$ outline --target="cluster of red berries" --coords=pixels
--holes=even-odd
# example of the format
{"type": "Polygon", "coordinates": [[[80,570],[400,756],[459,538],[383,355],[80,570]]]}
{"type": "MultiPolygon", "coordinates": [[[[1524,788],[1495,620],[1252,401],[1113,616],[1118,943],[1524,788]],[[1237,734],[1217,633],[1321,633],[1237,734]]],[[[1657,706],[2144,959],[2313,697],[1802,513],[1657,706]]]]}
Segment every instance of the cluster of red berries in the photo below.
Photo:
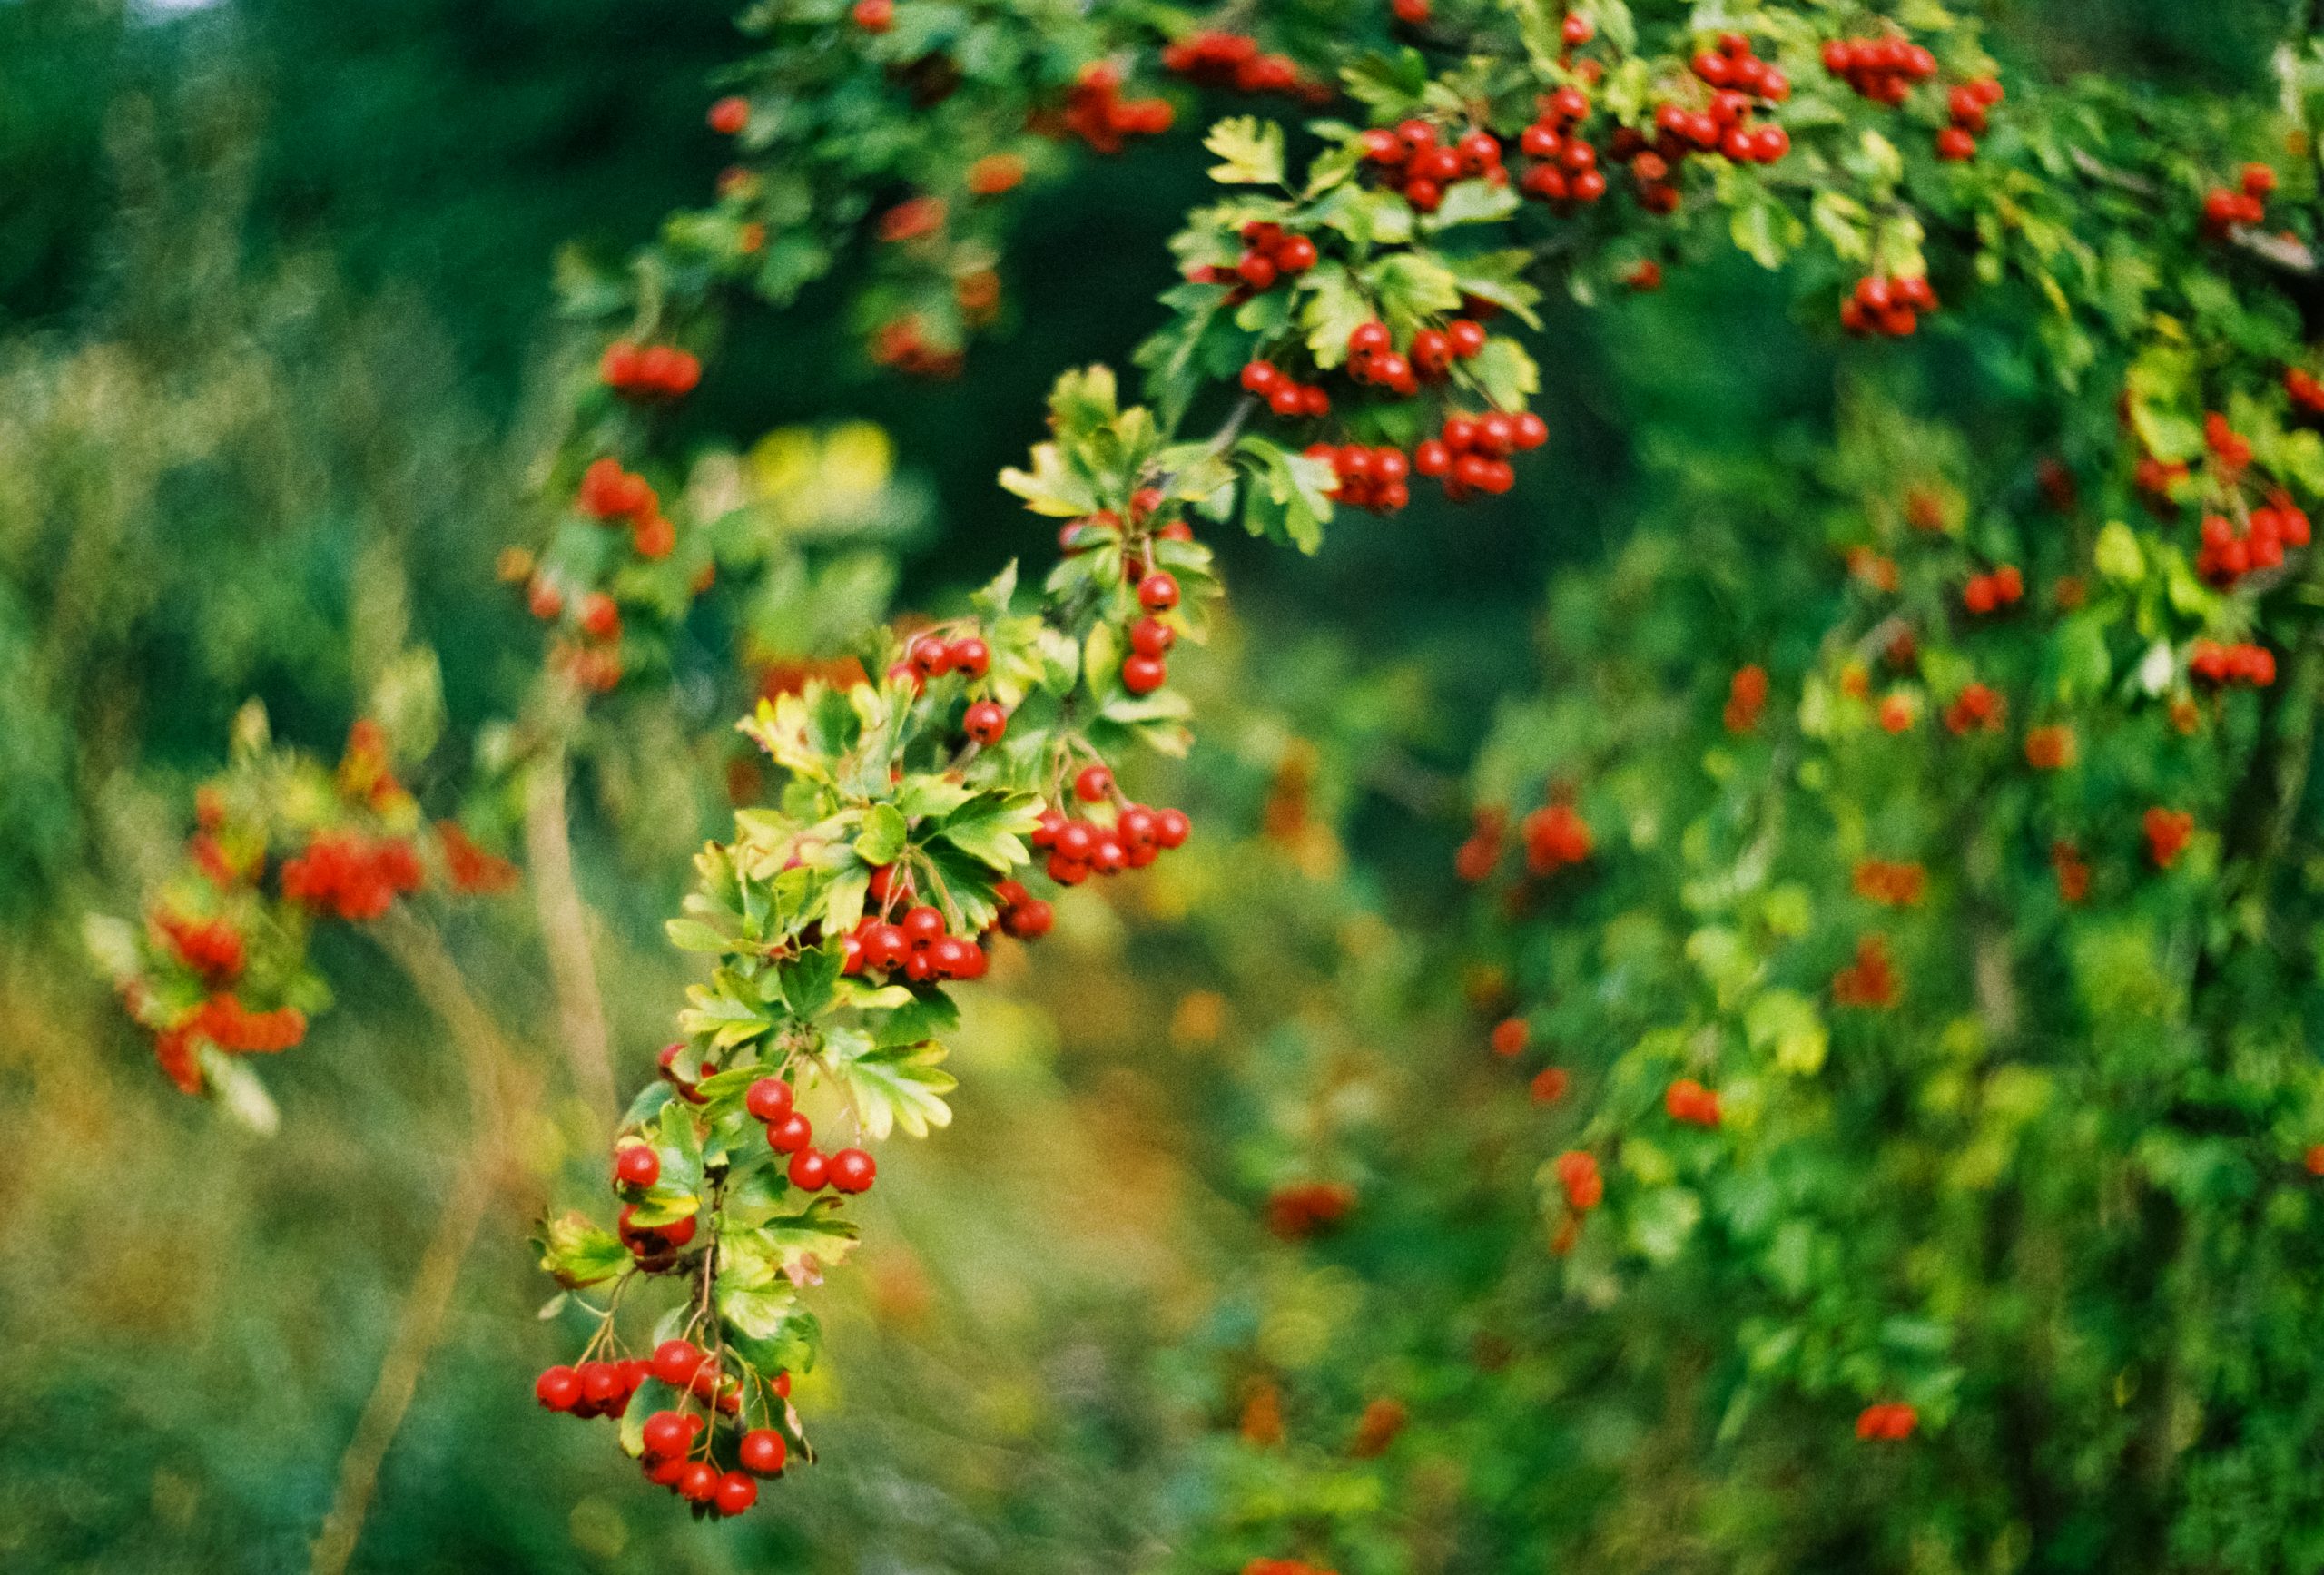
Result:
{"type": "Polygon", "coordinates": [[[1447,498],[1459,503],[1478,493],[1505,495],[1514,486],[1514,472],[1507,456],[1541,448],[1548,440],[1548,427],[1536,413],[1492,411],[1477,417],[1456,412],[1447,416],[1437,438],[1424,439],[1415,447],[1411,466],[1415,474],[1443,480],[1447,498]]]}
{"type": "Polygon", "coordinates": [[[1531,812],[1520,824],[1520,836],[1524,845],[1528,871],[1536,876],[1546,876],[1562,867],[1581,862],[1590,857],[1594,846],[1593,834],[1584,819],[1569,804],[1561,802],[1531,812]]]}
{"type": "Polygon", "coordinates": [[[1293,278],[1315,267],[1319,256],[1314,241],[1305,235],[1291,232],[1272,222],[1256,221],[1246,224],[1239,233],[1246,251],[1231,270],[1234,277],[1248,292],[1265,292],[1282,280],[1293,278]]]}
{"type": "Polygon", "coordinates": [[[1860,1413],[1856,1425],[1856,1438],[1866,1441],[1902,1441],[1912,1434],[1917,1424],[1916,1408],[1905,1403],[1884,1402],[1866,1406],[1860,1413]]]}
{"type": "Polygon", "coordinates": [[[1751,663],[1738,670],[1730,680],[1728,694],[1722,714],[1724,725],[1730,733],[1741,735],[1756,730],[1768,694],[1768,677],[1765,667],[1751,663]]]}
{"type": "Polygon", "coordinates": [[[1905,338],[1915,333],[1920,314],[1935,310],[1939,302],[1925,274],[1894,276],[1869,275],[1860,278],[1851,294],[1843,299],[1840,310],[1841,326],[1850,334],[1905,338]]]}
{"type": "Polygon", "coordinates": [[[2020,601],[2024,594],[2022,572],[2015,566],[2004,565],[1991,572],[1972,576],[1963,590],[1964,606],[1973,615],[1985,615],[2020,601]]]}
{"type": "Polygon", "coordinates": [[[854,1195],[868,1191],[877,1177],[877,1163],[866,1150],[850,1146],[827,1156],[813,1147],[812,1121],[795,1107],[795,1094],[790,1084],[780,1078],[767,1077],[755,1079],[745,1092],[745,1110],[764,1125],[769,1146],[777,1153],[790,1156],[786,1174],[790,1186],[810,1194],[829,1187],[842,1194],[854,1195]]]}
{"type": "MultiPolygon", "coordinates": [[[[1161,852],[1180,848],[1190,835],[1191,822],[1183,812],[1171,807],[1157,810],[1132,802],[1120,804],[1110,825],[1068,816],[1059,810],[1045,811],[1030,839],[1034,848],[1047,851],[1046,873],[1059,885],[1072,887],[1094,874],[1108,876],[1152,864],[1161,852]]],[[[1104,766],[1092,764],[1078,773],[1073,792],[1084,803],[1096,804],[1118,796],[1110,771],[1104,766]]]]}
{"type": "Polygon", "coordinates": [[[1118,153],[1129,135],[1157,135],[1169,131],[1176,114],[1168,100],[1157,97],[1125,99],[1120,95],[1122,78],[1119,69],[1108,61],[1098,61],[1083,67],[1069,94],[1061,118],[1064,129],[1102,154],[1118,153]]]}
{"type": "Polygon", "coordinates": [[[2286,392],[2295,406],[2309,415],[2324,415],[2324,381],[2302,368],[2294,367],[2286,369],[2283,379],[2286,392]]]}
{"type": "Polygon", "coordinates": [[[675,399],[689,393],[699,384],[701,370],[700,359],[691,352],[666,344],[640,347],[627,340],[617,340],[607,347],[600,361],[600,379],[618,394],[633,399],[675,399]]]}
{"type": "Polygon", "coordinates": [[[2223,236],[2237,226],[2256,226],[2265,221],[2267,199],[2274,192],[2278,180],[2272,168],[2257,162],[2246,164],[2240,171],[2237,188],[2215,188],[2206,192],[2201,209],[2205,231],[2215,238],[2223,236]]]}
{"type": "Polygon", "coordinates": [[[1034,898],[1022,883],[1012,879],[998,882],[994,893],[998,910],[997,926],[1005,933],[1018,940],[1030,941],[1049,933],[1054,922],[1053,909],[1048,901],[1034,898]]]}
{"type": "Polygon", "coordinates": [[[990,671],[991,657],[988,642],[974,634],[949,639],[933,632],[915,636],[908,643],[903,659],[888,668],[888,678],[910,682],[916,694],[922,692],[929,682],[955,673],[973,682],[984,678],[990,671]]]}
{"type": "Polygon", "coordinates": [[[958,376],[966,361],[959,349],[944,349],[931,340],[923,320],[916,313],[907,313],[881,324],[872,335],[867,354],[875,365],[895,369],[910,376],[940,379],[958,376]]]}
{"type": "Polygon", "coordinates": [[[1573,1150],[1561,1155],[1553,1163],[1553,1170],[1571,1209],[1577,1214],[1585,1214],[1602,1203],[1604,1186],[1601,1173],[1593,1155],[1586,1151],[1573,1150]]]}
{"type": "Polygon", "coordinates": [[[1860,937],[1853,961],[1834,976],[1832,990],[1835,1002],[1842,1006],[1882,1009],[1895,1006],[1899,995],[1899,982],[1884,937],[1876,932],[1860,937]]]}
{"type": "Polygon", "coordinates": [[[2006,704],[1999,693],[1982,682],[1973,681],[1965,685],[1943,714],[1943,721],[1948,731],[1958,736],[1979,731],[1999,732],[2005,723],[2006,704]]]}
{"type": "Polygon", "coordinates": [[[1690,63],[1693,74],[1714,90],[1739,92],[1772,103],[1787,102],[1792,90],[1787,76],[1773,63],[1757,58],[1752,42],[1743,34],[1728,31],[1717,34],[1714,49],[1698,52],[1690,63]]]}
{"type": "Polygon", "coordinates": [[[2155,806],[2145,810],[2142,818],[2142,830],[2151,860],[2158,869],[2168,870],[2174,864],[2191,839],[2194,826],[2192,813],[2155,806]]]}
{"type": "Polygon", "coordinates": [[[1120,678],[1126,690],[1133,695],[1145,695],[1161,687],[1167,680],[1167,655],[1175,644],[1175,631],[1157,618],[1148,615],[1135,621],[1128,630],[1129,655],[1123,659],[1120,678]]]}
{"type": "Polygon", "coordinates": [[[180,961],[213,986],[231,982],[244,969],[245,947],[240,930],[224,919],[188,919],[162,911],[153,916],[153,926],[180,961]]]}
{"type": "Polygon", "coordinates": [[[1676,1121],[1715,1129],[1720,1123],[1721,1112],[1718,1095],[1690,1077],[1673,1080],[1667,1089],[1664,1102],[1667,1114],[1676,1121]]]}
{"type": "MultiPolygon", "coordinates": [[[[758,1501],[758,1479],[780,1475],[787,1462],[788,1448],[781,1432],[770,1427],[736,1432],[732,1442],[735,1469],[723,1469],[716,1462],[719,1437],[711,1426],[711,1416],[738,1417],[743,1402],[741,1379],[722,1373],[717,1361],[690,1341],[665,1341],[647,1358],[553,1366],[538,1375],[535,1397],[548,1410],[586,1417],[621,1414],[648,1375],[703,1403],[704,1413],[657,1410],[642,1423],[642,1467],[645,1476],[693,1504],[699,1517],[742,1514],[758,1501]]],[[[776,1396],[788,1398],[788,1374],[778,1374],[771,1386],[776,1396]]]]}
{"type": "Polygon", "coordinates": [[[2005,97],[2004,86],[1997,79],[1988,76],[1963,82],[1951,88],[1947,102],[1949,123],[1937,132],[1935,142],[1935,155],[1945,162],[1965,162],[1974,157],[1977,148],[1976,138],[1987,129],[1989,112],[2005,97]]]}
{"type": "Polygon", "coordinates": [[[556,1364],[540,1373],[535,1386],[536,1399],[547,1410],[585,1419],[622,1415],[635,1393],[650,1374],[652,1363],[642,1357],[611,1362],[590,1360],[574,1365],[556,1364]]]}
{"type": "Polygon", "coordinates": [[[1594,204],[1607,193],[1607,178],[1600,164],[1598,150],[1578,129],[1591,109],[1588,99],[1579,88],[1568,84],[1538,98],[1536,120],[1520,133],[1518,150],[1531,162],[1519,180],[1520,189],[1530,197],[1554,204],[1594,204]]]}
{"type": "Polygon", "coordinates": [[[2285,495],[2279,493],[2249,512],[2247,529],[2240,535],[2229,517],[2211,513],[2202,520],[2196,567],[2201,576],[2221,585],[2230,585],[2249,574],[2280,566],[2288,549],[2308,546],[2311,535],[2311,520],[2285,495]]]}
{"type": "MultiPolygon", "coordinates": [[[[1219,30],[1203,29],[1165,47],[1160,57],[1165,68],[1202,84],[1226,87],[1248,94],[1313,92],[1318,84],[1304,84],[1297,64],[1285,54],[1263,53],[1255,37],[1219,30]]],[[[1327,84],[1322,90],[1328,96],[1327,84]]]]}
{"type": "MultiPolygon", "coordinates": [[[[882,912],[866,912],[854,930],[842,939],[843,973],[887,974],[899,971],[914,985],[938,979],[970,980],[983,976],[990,965],[989,956],[974,940],[950,934],[943,912],[931,905],[921,904],[907,908],[894,922],[882,912]]],[[[873,871],[874,896],[879,895],[891,867],[873,871]]]]}
{"type": "Polygon", "coordinates": [[[2055,724],[2030,728],[2025,734],[2024,752],[2029,766],[2035,770],[2051,771],[2065,769],[2073,763],[2077,755],[2076,738],[2071,727],[2055,724]]]}
{"type": "Polygon", "coordinates": [[[1827,71],[1845,79],[1858,94],[1876,103],[1892,106],[1903,104],[1915,85],[1935,75],[1938,64],[1931,52],[1901,34],[1892,34],[1881,37],[1829,41],[1823,46],[1822,58],[1827,71]]]}
{"type": "Polygon", "coordinates": [[[2208,639],[2196,639],[2190,647],[2189,670],[2195,678],[2218,685],[2239,682],[2260,687],[2271,685],[2276,676],[2276,662],[2272,653],[2265,647],[2249,642],[2224,645],[2208,639]]]}
{"type": "Polygon", "coordinates": [[[328,909],[342,920],[359,922],[377,919],[386,912],[399,895],[417,891],[422,882],[422,867],[409,842],[395,838],[372,839],[354,831],[318,833],[303,852],[285,861],[281,876],[283,897],[315,909],[328,909]]]}
{"type": "Polygon", "coordinates": [[[1852,873],[1852,888],[1858,896],[1884,905],[1901,907],[1916,906],[1922,900],[1925,891],[1926,871],[1920,863],[1869,858],[1858,861],[1852,873]]]}
{"type": "Polygon", "coordinates": [[[1287,1184],[1274,1190],[1266,1201],[1265,1215],[1267,1229],[1281,1240],[1302,1241],[1340,1222],[1356,1200],[1354,1189],[1346,1184],[1310,1181],[1287,1184]]]}
{"type": "Polygon", "coordinates": [[[438,822],[436,828],[451,884],[461,894],[489,895],[509,891],[517,883],[520,874],[513,862],[478,845],[458,822],[448,819],[438,822]]]}
{"type": "Polygon", "coordinates": [[[1402,450],[1390,445],[1374,448],[1354,444],[1338,446],[1318,443],[1306,449],[1307,456],[1330,461],[1338,481],[1330,495],[1337,502],[1381,514],[1395,513],[1406,507],[1410,500],[1409,486],[1410,462],[1402,450]]]}
{"type": "Polygon", "coordinates": [[[1238,380],[1245,391],[1266,400],[1271,412],[1285,419],[1320,418],[1328,415],[1332,407],[1328,391],[1319,385],[1305,385],[1266,359],[1253,359],[1243,368],[1238,380]]]}
{"type": "Polygon", "coordinates": [[[1409,119],[1393,129],[1376,128],[1364,132],[1361,142],[1364,160],[1375,169],[1385,184],[1401,192],[1407,202],[1417,212],[1433,212],[1441,205],[1445,187],[1465,178],[1482,178],[1495,185],[1507,182],[1501,143],[1490,132],[1473,127],[1449,144],[1440,143],[1437,128],[1426,121],[1409,119]]]}
{"type": "Polygon", "coordinates": [[[222,993],[210,996],[178,1029],[226,1050],[246,1053],[276,1053],[292,1048],[303,1039],[307,1026],[305,1015],[296,1008],[285,1007],[261,1011],[251,1010],[234,995],[222,993]]]}
{"type": "Polygon", "coordinates": [[[650,560],[666,556],[675,544],[675,527],[660,509],[657,494],[643,476],[625,470],[615,458],[604,457],[594,461],[585,472],[576,499],[579,507],[591,517],[608,524],[625,523],[631,528],[637,553],[650,560]]]}

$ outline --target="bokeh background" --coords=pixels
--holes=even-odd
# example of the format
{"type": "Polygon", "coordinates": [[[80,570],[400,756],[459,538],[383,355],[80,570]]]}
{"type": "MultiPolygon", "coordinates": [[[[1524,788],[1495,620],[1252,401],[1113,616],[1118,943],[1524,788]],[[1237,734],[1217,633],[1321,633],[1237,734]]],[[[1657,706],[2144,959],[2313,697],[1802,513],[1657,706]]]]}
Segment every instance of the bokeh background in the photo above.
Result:
{"type": "MultiPolygon", "coordinates": [[[[615,255],[708,187],[721,157],[701,110],[736,36],[716,0],[0,0],[0,1569],[16,1572],[301,1570],[411,1271],[468,1140],[456,1054],[359,937],[327,942],[342,1003],[271,1075],[281,1129],[261,1138],[170,1089],[83,956],[82,916],[126,910],[245,697],[263,698],[281,736],[333,749],[383,654],[417,641],[438,650],[455,734],[508,710],[537,642],[491,566],[520,520],[554,253],[575,241],[615,255]]],[[[1809,340],[1770,328],[1738,344],[1718,327],[1767,284],[1737,267],[1600,314],[1556,316],[1544,360],[1557,478],[1496,507],[1347,518],[1316,560],[1223,541],[1236,622],[1187,675],[1208,724],[1195,761],[1140,780],[1206,828],[1192,855],[1108,896],[1076,895],[1038,970],[1012,952],[962,1033],[956,1126],[884,1161],[862,1255],[825,1290],[836,1361],[800,1389],[827,1459],[741,1525],[699,1528],[637,1485],[601,1433],[537,1411],[529,1375],[560,1354],[526,1238],[581,1124],[542,1120],[464,1268],[454,1316],[386,1464],[355,1570],[1073,1571],[1189,1567],[1236,1507],[1237,1350],[1324,1368],[1400,1275],[1452,1282],[1531,1240],[1522,1189],[1464,1192],[1429,1113],[1457,1107],[1458,999],[1430,964],[1462,824],[1457,783],[1500,699],[1535,680],[1532,630],[1557,568],[1598,560],[1666,485],[1672,454],[1763,454],[1829,410],[1831,372],[1809,340]],[[1320,1268],[1268,1236],[1268,1190],[1347,1164],[1353,1131],[1385,1184],[1436,1187],[1424,1240],[1381,1228],[1320,1268]]],[[[1038,199],[1014,260],[1009,330],[958,382],[919,386],[873,375],[826,299],[749,319],[691,414],[747,451],[804,528],[853,529],[899,573],[898,605],[940,609],[1012,554],[1039,559],[1051,536],[990,484],[1038,434],[1040,394],[1060,367],[1128,356],[1168,277],[1164,241],[1202,188],[1201,154],[1184,135],[1106,162],[1038,199]]],[[[669,744],[701,726],[684,696],[596,752],[576,800],[584,887],[597,908],[625,1081],[642,1076],[687,975],[658,935],[725,800],[719,753],[669,744]]],[[[2225,87],[2258,80],[2280,8],[2259,0],[2022,0],[1988,5],[2008,49],[2052,66],[2225,87]]],[[[522,914],[482,910],[456,936],[493,996],[547,1023],[546,991],[522,914]]],[[[1352,1399],[1395,1375],[1349,1371],[1352,1399]]]]}

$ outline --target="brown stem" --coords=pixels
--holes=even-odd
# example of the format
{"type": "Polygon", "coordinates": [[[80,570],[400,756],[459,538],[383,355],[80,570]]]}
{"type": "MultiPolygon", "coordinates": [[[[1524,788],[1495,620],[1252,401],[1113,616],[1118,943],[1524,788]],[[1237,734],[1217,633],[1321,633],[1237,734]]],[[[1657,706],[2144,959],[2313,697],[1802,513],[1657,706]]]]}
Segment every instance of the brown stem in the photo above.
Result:
{"type": "Polygon", "coordinates": [[[381,945],[456,1041],[468,1088],[472,1121],[468,1154],[441,1209],[396,1322],[377,1377],[340,1462],[332,1504],[311,1550],[311,1575],[342,1575],[355,1550],[376,1492],[379,1472],[412,1400],[420,1374],[441,1336],[460,1273],[491,1204],[510,1137],[512,1107],[530,1105],[531,1089],[507,1089],[512,1060],[497,1029],[477,1001],[438,934],[400,907],[381,919],[375,930],[381,945]]]}
{"type": "Polygon", "coordinates": [[[533,893],[557,1003],[562,1043],[577,1088],[599,1118],[610,1124],[619,1109],[610,1049],[610,1039],[589,935],[589,914],[574,878],[567,803],[568,757],[562,744],[553,746],[533,763],[527,788],[526,838],[533,893]]]}

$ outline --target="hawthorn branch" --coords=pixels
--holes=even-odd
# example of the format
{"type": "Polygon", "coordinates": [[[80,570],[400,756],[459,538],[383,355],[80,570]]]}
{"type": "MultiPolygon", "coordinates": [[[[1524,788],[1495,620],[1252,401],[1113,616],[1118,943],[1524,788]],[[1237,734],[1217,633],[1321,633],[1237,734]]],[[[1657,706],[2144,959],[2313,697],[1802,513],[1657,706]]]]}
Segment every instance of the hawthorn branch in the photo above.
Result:
{"type": "Polygon", "coordinates": [[[441,1337],[461,1270],[489,1209],[507,1153],[513,1109],[532,1104],[532,1088],[511,1092],[513,1058],[496,1024],[478,1002],[438,934],[400,906],[384,916],[376,928],[377,940],[455,1040],[468,1089],[471,1131],[468,1154],[441,1208],[394,1326],[377,1376],[340,1462],[332,1504],[311,1550],[310,1575],[344,1575],[377,1492],[379,1474],[416,1392],[419,1377],[441,1337]]]}
{"type": "Polygon", "coordinates": [[[569,755],[559,741],[533,763],[527,787],[525,832],[532,889],[558,1010],[561,1041],[577,1088],[600,1120],[611,1123],[619,1108],[607,1025],[590,937],[589,915],[576,881],[571,851],[567,794],[569,755]]]}

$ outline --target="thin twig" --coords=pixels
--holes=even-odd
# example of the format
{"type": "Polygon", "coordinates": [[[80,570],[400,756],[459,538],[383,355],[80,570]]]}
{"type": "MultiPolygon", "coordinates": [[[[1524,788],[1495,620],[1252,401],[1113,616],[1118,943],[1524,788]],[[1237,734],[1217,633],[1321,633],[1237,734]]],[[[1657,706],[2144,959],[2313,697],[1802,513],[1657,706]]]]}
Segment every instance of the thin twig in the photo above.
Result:
{"type": "Polygon", "coordinates": [[[618,1113],[617,1091],[612,1066],[609,1033],[590,938],[588,911],[578,891],[574,874],[567,806],[568,755],[560,743],[534,762],[527,786],[526,839],[532,889],[558,1009],[560,1039],[577,1088],[599,1118],[610,1124],[618,1113]]]}
{"type": "Polygon", "coordinates": [[[496,1025],[477,1001],[438,934],[400,907],[386,915],[375,929],[379,942],[455,1040],[469,1094],[471,1130],[468,1155],[443,1206],[401,1307],[374,1384],[340,1461],[333,1502],[312,1548],[310,1575],[343,1575],[360,1538],[383,1464],[416,1391],[418,1382],[443,1332],[461,1270],[489,1208],[509,1149],[512,1107],[530,1105],[533,1090],[508,1088],[514,1061],[496,1025]]]}

